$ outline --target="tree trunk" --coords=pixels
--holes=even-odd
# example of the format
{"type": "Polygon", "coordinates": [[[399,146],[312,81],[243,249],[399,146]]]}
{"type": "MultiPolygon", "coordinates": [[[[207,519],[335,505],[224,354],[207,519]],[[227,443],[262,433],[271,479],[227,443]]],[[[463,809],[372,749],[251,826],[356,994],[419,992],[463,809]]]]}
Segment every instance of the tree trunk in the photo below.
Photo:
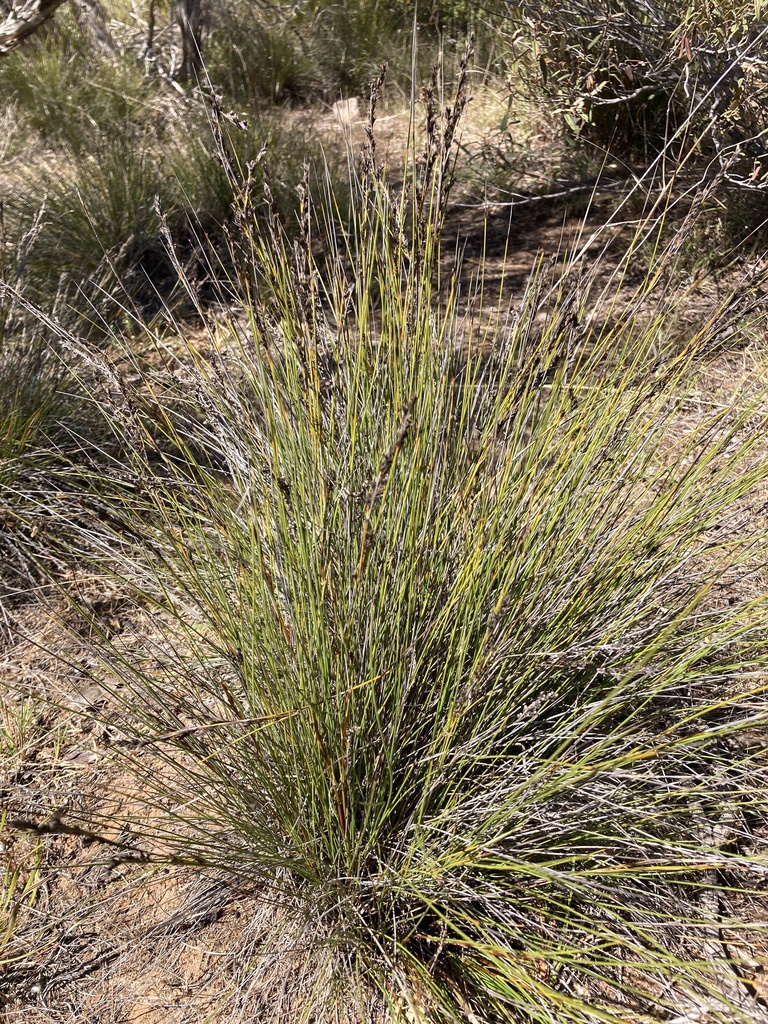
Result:
{"type": "Polygon", "coordinates": [[[182,43],[182,59],[178,76],[181,81],[194,81],[202,65],[202,35],[205,21],[204,0],[176,0],[176,19],[180,28],[182,43]]]}

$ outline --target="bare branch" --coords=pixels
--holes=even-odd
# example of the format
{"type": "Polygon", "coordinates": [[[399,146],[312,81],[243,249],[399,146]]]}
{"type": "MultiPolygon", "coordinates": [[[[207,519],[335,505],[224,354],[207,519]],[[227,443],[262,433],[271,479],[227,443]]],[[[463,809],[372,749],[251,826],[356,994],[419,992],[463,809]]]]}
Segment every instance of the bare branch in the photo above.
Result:
{"type": "Polygon", "coordinates": [[[17,47],[23,40],[35,32],[53,15],[56,10],[66,0],[11,0],[10,9],[6,3],[2,4],[2,8],[7,10],[5,21],[0,24],[0,56],[7,54],[17,47]]]}

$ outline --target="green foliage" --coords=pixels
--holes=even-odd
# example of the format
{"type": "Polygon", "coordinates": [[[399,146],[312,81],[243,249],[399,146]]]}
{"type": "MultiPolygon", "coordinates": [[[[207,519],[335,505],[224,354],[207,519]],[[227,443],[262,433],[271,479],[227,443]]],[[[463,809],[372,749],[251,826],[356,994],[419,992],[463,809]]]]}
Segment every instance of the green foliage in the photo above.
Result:
{"type": "MultiPolygon", "coordinates": [[[[368,82],[377,74],[382,64],[387,62],[394,80],[409,79],[412,68],[411,40],[414,22],[413,4],[384,4],[374,0],[345,0],[334,5],[305,0],[288,8],[276,4],[256,5],[238,0],[230,0],[215,11],[205,57],[209,76],[241,105],[267,101],[302,101],[320,95],[333,102],[342,94],[367,92],[368,82]]],[[[423,43],[432,55],[434,38],[432,22],[426,11],[424,23],[417,19],[423,30],[423,43]]]]}
{"type": "Polygon", "coordinates": [[[141,73],[132,55],[107,55],[92,46],[81,28],[72,19],[59,14],[49,35],[34,39],[23,47],[0,60],[0,93],[5,101],[15,105],[28,130],[36,132],[49,143],[65,145],[76,153],[91,148],[95,136],[105,132],[109,134],[132,132],[138,127],[145,130],[157,120],[157,96],[150,83],[141,73]]]}
{"type": "Polygon", "coordinates": [[[608,4],[593,4],[588,0],[574,0],[568,3],[535,2],[509,6],[519,20],[520,31],[529,39],[534,60],[538,63],[544,88],[560,106],[569,125],[609,149],[646,157],[657,152],[682,126],[695,137],[702,132],[708,146],[726,146],[739,136],[742,144],[762,130],[766,77],[755,61],[764,28],[759,8],[752,3],[726,2],[714,6],[697,2],[682,8],[665,0],[638,5],[619,0],[608,4]],[[719,136],[736,132],[732,139],[719,136]]]}
{"type": "Polygon", "coordinates": [[[320,65],[334,86],[334,92],[341,90],[365,91],[365,86],[377,74],[383,63],[391,64],[393,75],[396,79],[411,71],[411,43],[413,27],[413,14],[410,4],[389,5],[369,0],[347,0],[339,5],[312,3],[310,33],[318,35],[320,42],[318,56],[320,65]]]}
{"type": "Polygon", "coordinates": [[[217,11],[205,55],[207,71],[211,78],[235,103],[249,106],[266,100],[279,102],[306,97],[320,87],[319,75],[293,14],[287,16],[280,7],[262,7],[251,4],[228,3],[217,11]]]}
{"type": "MultiPolygon", "coordinates": [[[[61,386],[65,376],[61,363],[37,331],[30,335],[4,336],[0,342],[0,616],[23,595],[35,577],[32,558],[48,556],[67,514],[65,496],[61,491],[69,474],[65,460],[56,446],[64,431],[67,417],[62,406],[61,386]]],[[[8,309],[0,293],[0,314],[8,309]]]]}
{"type": "Polygon", "coordinates": [[[138,485],[114,510],[114,531],[87,538],[102,551],[95,567],[154,614],[155,634],[144,655],[101,636],[95,644],[123,737],[117,760],[137,772],[148,811],[125,826],[176,863],[206,865],[257,885],[281,907],[304,966],[281,982],[299,1019],[329,1019],[331,1004],[364,1006],[378,991],[398,1020],[503,1022],[642,1021],[649,1003],[670,1011],[708,1007],[714,1020],[733,1020],[727,961],[713,953],[712,934],[726,925],[744,936],[765,926],[742,914],[742,900],[762,889],[766,864],[748,825],[765,813],[764,689],[766,602],[716,596],[749,561],[754,540],[741,529],[743,511],[768,472],[756,448],[766,426],[764,404],[706,412],[691,427],[678,419],[699,358],[744,329],[749,293],[724,299],[673,342],[664,328],[684,297],[670,289],[668,273],[682,240],[656,252],[649,278],[626,305],[618,297],[633,248],[606,287],[591,273],[550,277],[541,266],[510,320],[462,319],[454,275],[441,260],[440,236],[460,93],[444,126],[435,124],[410,183],[393,192],[369,153],[348,234],[315,220],[303,186],[302,238],[295,246],[272,216],[265,233],[246,186],[239,193],[235,248],[242,307],[211,326],[205,356],[191,347],[167,383],[177,400],[148,432],[129,390],[117,396],[124,443],[138,485]],[[612,312],[603,326],[588,314],[596,308],[612,312]]]}
{"type": "MultiPolygon", "coordinates": [[[[204,279],[223,274],[219,255],[225,251],[224,232],[232,213],[233,192],[214,146],[208,121],[191,118],[189,136],[160,143],[150,135],[141,136],[133,131],[103,135],[88,148],[72,153],[67,166],[44,172],[10,195],[7,205],[8,232],[19,238],[28,235],[21,284],[27,297],[69,324],[77,322],[79,331],[109,331],[106,321],[125,310],[147,316],[187,299],[168,250],[175,245],[190,274],[204,279]]],[[[320,166],[338,179],[337,157],[323,154],[310,126],[286,126],[276,118],[266,114],[255,117],[245,131],[234,134],[233,158],[242,169],[266,146],[276,202],[288,224],[295,217],[295,188],[306,164],[320,166]]],[[[337,201],[342,202],[343,187],[337,187],[337,201]]]]}
{"type": "Polygon", "coordinates": [[[46,469],[50,470],[55,459],[50,450],[59,424],[57,394],[62,375],[61,368],[37,331],[30,334],[23,331],[14,299],[5,286],[13,282],[12,262],[4,246],[0,253],[0,564],[0,617],[6,600],[12,600],[20,582],[27,584],[31,578],[28,547],[35,548],[46,517],[42,513],[40,484],[46,481],[46,469]]]}
{"type": "MultiPolygon", "coordinates": [[[[33,146],[43,142],[51,158],[24,172],[24,188],[11,186],[4,196],[8,232],[18,239],[36,225],[25,261],[23,287],[27,297],[70,323],[84,316],[98,333],[119,305],[146,316],[187,299],[166,250],[171,239],[191,275],[198,274],[204,288],[222,272],[218,264],[233,193],[211,144],[210,112],[201,94],[185,102],[160,75],[149,75],[126,23],[117,34],[122,46],[115,52],[102,50],[75,17],[64,10],[46,33],[0,62],[0,87],[33,146]]],[[[267,144],[275,202],[289,224],[295,220],[294,190],[307,163],[336,175],[339,146],[322,150],[318,135],[307,121],[285,125],[263,110],[264,99],[301,98],[325,90],[335,99],[339,89],[361,88],[371,69],[378,67],[387,44],[407,24],[397,43],[409,69],[410,16],[384,5],[357,3],[350,6],[300,5],[289,14],[282,6],[231,3],[216,8],[206,45],[210,63],[205,72],[216,87],[224,90],[223,104],[243,105],[250,129],[236,138],[236,158],[242,168],[267,144]]],[[[162,76],[172,64],[167,30],[158,31],[153,63],[162,76]]],[[[336,184],[336,201],[342,203],[343,182],[336,184]]]]}
{"type": "MultiPolygon", "coordinates": [[[[396,188],[376,161],[373,140],[341,199],[333,175],[314,188],[304,137],[250,111],[250,128],[212,101],[213,146],[201,139],[206,117],[172,106],[145,119],[139,90],[108,100],[93,121],[76,111],[111,92],[68,77],[80,60],[72,39],[53,61],[49,42],[40,43],[31,75],[0,68],[31,125],[38,96],[52,99],[35,129],[64,148],[65,161],[12,204],[14,255],[3,236],[0,252],[0,599],[13,600],[61,551],[152,616],[150,636],[114,636],[84,606],[82,636],[110,706],[104,712],[117,768],[135,772],[124,823],[106,818],[130,858],[212,869],[279,909],[281,955],[281,998],[295,1020],[372,1017],[384,1000],[393,1020],[495,1024],[641,1023],[658,1014],[748,1020],[736,1001],[738,949],[767,928],[749,904],[765,897],[766,855],[756,830],[766,816],[766,598],[733,593],[733,580],[752,571],[764,545],[766,396],[703,409],[688,401],[703,359],[761,325],[763,281],[746,280],[694,316],[673,271],[692,236],[664,234],[665,210],[643,222],[613,271],[598,257],[587,271],[575,257],[558,270],[539,265],[507,318],[482,275],[470,297],[441,243],[468,67],[441,121],[435,91],[427,92],[427,141],[396,188]],[[167,335],[154,337],[144,313],[170,309],[182,295],[208,329],[203,344],[172,351],[167,335]],[[92,350],[60,322],[101,333],[92,350]],[[631,295],[629,282],[641,251],[649,270],[631,295]],[[59,316],[32,316],[30,295],[59,316]]],[[[217,22],[210,37],[211,78],[248,106],[261,99],[357,87],[387,41],[408,35],[412,8],[360,3],[224,8],[245,18],[234,72],[217,22]]],[[[589,92],[609,99],[621,66],[602,34],[592,46],[584,23],[533,25],[550,82],[593,66],[607,74],[589,92]]],[[[40,842],[19,848],[0,885],[0,958],[16,923],[15,901],[34,902],[40,871],[40,842]]],[[[98,843],[99,809],[70,814],[61,831],[98,843]]],[[[27,706],[0,726],[0,748],[20,743],[27,706]]],[[[57,831],[54,817],[31,834],[57,831]]]]}
{"type": "Polygon", "coordinates": [[[692,247],[691,255],[711,266],[721,267],[736,255],[761,255],[765,252],[768,241],[768,191],[763,187],[748,189],[736,183],[727,183],[713,198],[701,223],[701,227],[692,247]]]}
{"type": "Polygon", "coordinates": [[[97,463],[110,436],[102,413],[88,398],[79,381],[83,369],[67,346],[67,337],[56,340],[53,325],[32,308],[23,293],[28,261],[40,228],[39,220],[13,242],[6,237],[5,225],[0,217],[0,624],[7,625],[6,610],[30,595],[30,587],[38,581],[41,565],[59,566],[72,529],[73,491],[81,493],[88,468],[97,463]]]}
{"type": "Polygon", "coordinates": [[[24,293],[46,309],[56,308],[59,315],[71,321],[73,312],[84,317],[115,303],[115,298],[127,302],[133,297],[151,297],[168,290],[169,268],[162,239],[160,209],[175,217],[178,209],[172,179],[151,147],[133,138],[105,138],[95,153],[73,154],[69,167],[44,175],[22,193],[12,196],[7,209],[19,232],[38,222],[24,265],[24,293]]]}
{"type": "MultiPolygon", "coordinates": [[[[32,146],[46,145],[50,159],[24,171],[23,188],[8,185],[3,196],[8,237],[28,237],[20,286],[34,303],[85,330],[83,319],[92,321],[88,330],[102,331],[105,317],[123,316],[119,307],[148,316],[187,298],[167,252],[169,241],[176,246],[190,274],[198,274],[202,283],[221,272],[217,255],[225,250],[223,235],[234,195],[212,144],[207,92],[185,101],[161,77],[147,75],[134,43],[115,53],[100,49],[81,23],[65,14],[55,20],[51,31],[0,61],[0,89],[32,146]]],[[[235,157],[243,168],[266,144],[273,176],[275,200],[289,222],[295,210],[294,190],[307,162],[333,171],[338,156],[324,152],[310,124],[287,125],[255,105],[248,113],[249,129],[237,135],[235,157]]],[[[235,43],[229,39],[221,58],[230,67],[235,43]]],[[[242,40],[250,40],[250,23],[243,9],[242,40]]],[[[254,53],[255,67],[264,62],[254,53]]],[[[212,41],[223,37],[214,31],[212,41]]]]}

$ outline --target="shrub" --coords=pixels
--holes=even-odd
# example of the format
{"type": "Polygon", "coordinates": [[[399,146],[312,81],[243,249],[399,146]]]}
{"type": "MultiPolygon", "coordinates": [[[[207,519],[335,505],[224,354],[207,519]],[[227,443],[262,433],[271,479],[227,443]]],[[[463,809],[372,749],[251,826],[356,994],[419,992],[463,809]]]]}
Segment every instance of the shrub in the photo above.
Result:
{"type": "Polygon", "coordinates": [[[516,12],[523,34],[528,37],[541,70],[543,85],[563,111],[571,127],[610,149],[644,157],[655,154],[684,125],[687,132],[680,151],[687,152],[690,138],[703,134],[705,147],[718,149],[723,157],[733,157],[737,145],[748,160],[762,150],[760,138],[764,123],[765,77],[755,58],[764,29],[758,5],[740,0],[714,5],[695,2],[683,9],[665,0],[637,5],[620,0],[596,6],[585,0],[564,3],[534,2],[508,6],[516,12]]]}

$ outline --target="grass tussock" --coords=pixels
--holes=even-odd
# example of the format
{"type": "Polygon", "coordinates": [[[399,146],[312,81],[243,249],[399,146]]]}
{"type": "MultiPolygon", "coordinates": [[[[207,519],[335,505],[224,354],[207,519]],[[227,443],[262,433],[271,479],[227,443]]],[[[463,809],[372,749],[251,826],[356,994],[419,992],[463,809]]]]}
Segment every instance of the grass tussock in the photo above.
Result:
{"type": "Polygon", "coordinates": [[[113,316],[116,302],[144,319],[170,305],[181,316],[189,313],[183,288],[166,253],[165,234],[169,233],[189,277],[204,292],[211,276],[220,286],[227,274],[217,264],[234,196],[211,141],[211,104],[228,112],[248,129],[236,135],[237,159],[243,167],[267,145],[276,203],[289,221],[295,212],[295,191],[306,161],[334,178],[340,202],[344,184],[336,169],[347,162],[341,146],[322,136],[312,118],[275,111],[261,94],[242,95],[230,89],[224,73],[225,56],[233,64],[236,40],[221,48],[217,26],[212,26],[210,70],[201,68],[199,80],[182,88],[171,75],[175,57],[173,33],[158,28],[151,59],[142,60],[141,20],[115,8],[107,50],[72,13],[64,9],[44,35],[0,61],[0,84],[8,133],[1,150],[10,159],[0,184],[6,237],[15,249],[25,248],[16,283],[26,298],[82,333],[105,334],[104,316],[113,316]]]}
{"type": "Polygon", "coordinates": [[[682,1012],[744,1021],[742,967],[726,933],[748,943],[765,928],[758,909],[765,879],[765,599],[732,592],[733,579],[755,571],[764,541],[764,398],[692,412],[686,401],[703,358],[759,324],[758,282],[750,281],[668,336],[665,326],[687,297],[669,284],[684,238],[652,247],[647,222],[608,281],[593,269],[538,267],[507,317],[477,315],[491,301],[478,281],[474,314],[440,245],[458,118],[466,98],[462,85],[446,110],[431,109],[426,142],[402,188],[392,188],[376,160],[373,113],[349,229],[316,214],[302,185],[298,244],[289,239],[273,210],[264,223],[253,206],[255,165],[244,182],[224,157],[237,200],[231,253],[239,305],[211,323],[204,345],[190,345],[164,377],[131,383],[119,375],[97,399],[112,408],[121,440],[120,495],[82,537],[92,570],[153,615],[155,633],[143,644],[113,636],[84,611],[109,702],[114,757],[136,776],[126,828],[133,855],[216,870],[279,905],[285,959],[302,967],[281,980],[280,1005],[301,1021],[386,1012],[392,1019],[431,1022],[640,1022],[682,1012]],[[652,250],[652,271],[627,299],[625,280],[637,244],[652,250]]]}
{"type": "MultiPolygon", "coordinates": [[[[8,232],[26,252],[19,264],[16,285],[27,298],[81,333],[99,335],[108,343],[110,326],[115,317],[147,319],[171,307],[179,315],[194,313],[177,270],[167,253],[169,236],[195,289],[209,293],[232,270],[231,265],[220,266],[234,195],[212,142],[209,121],[201,114],[202,126],[192,117],[188,138],[177,137],[162,144],[135,129],[120,135],[102,137],[89,152],[72,154],[68,164],[39,174],[21,190],[13,190],[6,205],[8,232]]],[[[277,208],[288,220],[295,206],[295,185],[301,180],[302,167],[291,147],[299,146],[305,161],[338,178],[339,154],[326,153],[309,127],[298,123],[290,133],[277,119],[266,115],[254,119],[238,137],[231,159],[243,168],[267,146],[277,208]]],[[[339,203],[344,203],[342,187],[334,189],[339,203]]]]}
{"type": "MultiPolygon", "coordinates": [[[[78,430],[88,432],[99,418],[98,414],[83,412],[84,394],[67,393],[67,386],[74,384],[58,350],[50,344],[38,325],[31,324],[15,301],[12,284],[0,275],[0,634],[4,639],[8,610],[29,595],[30,586],[39,577],[34,563],[51,555],[62,539],[61,527],[68,514],[65,490],[72,490],[73,469],[71,461],[78,430]]],[[[102,425],[102,439],[108,436],[102,425]]]]}

